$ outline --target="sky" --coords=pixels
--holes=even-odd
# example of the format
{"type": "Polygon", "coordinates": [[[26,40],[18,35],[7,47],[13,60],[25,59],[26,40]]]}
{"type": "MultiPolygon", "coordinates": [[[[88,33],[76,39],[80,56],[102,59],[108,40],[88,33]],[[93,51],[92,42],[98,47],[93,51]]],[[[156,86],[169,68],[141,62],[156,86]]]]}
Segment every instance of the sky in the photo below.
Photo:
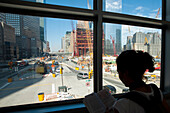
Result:
{"type": "MultiPolygon", "coordinates": [[[[161,19],[161,12],[162,0],[122,0],[122,3],[121,0],[106,0],[106,3],[107,11],[115,11],[119,13],[128,14],[145,17],[154,18],[155,18],[158,11],[158,8],[160,8],[160,13],[157,19],[161,19]]],[[[72,29],[71,20],[62,19],[50,18],[46,18],[47,38],[47,39],[50,43],[50,47],[52,51],[57,51],[61,49],[61,38],[65,36],[66,31],[71,31],[72,29]]],[[[82,8],[88,9],[87,0],[46,0],[47,5],[48,4],[52,4],[66,6],[82,8]]],[[[126,37],[131,34],[131,35],[138,31],[145,32],[152,31],[152,32],[156,31],[160,32],[161,31],[151,29],[141,28],[131,27],[130,25],[130,34],[128,30],[129,26],[122,26],[122,38],[123,38],[122,42],[125,43],[126,41],[126,37]]],[[[92,8],[93,8],[93,0],[89,0],[89,2],[92,8]]],[[[75,28],[76,22],[77,21],[73,21],[75,28]]]]}

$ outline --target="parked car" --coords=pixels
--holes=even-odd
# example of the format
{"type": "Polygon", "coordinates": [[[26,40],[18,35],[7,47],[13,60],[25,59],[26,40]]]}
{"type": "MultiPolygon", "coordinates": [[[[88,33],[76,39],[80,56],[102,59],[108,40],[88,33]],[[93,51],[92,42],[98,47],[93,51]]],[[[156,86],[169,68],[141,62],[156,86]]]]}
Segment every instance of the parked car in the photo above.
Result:
{"type": "Polygon", "coordinates": [[[126,93],[130,91],[129,89],[125,88],[123,90],[122,88],[122,93],[126,93]]]}
{"type": "Polygon", "coordinates": [[[55,61],[54,64],[55,65],[59,65],[59,63],[55,61]]]}
{"type": "Polygon", "coordinates": [[[59,73],[60,73],[60,68],[56,69],[56,72],[59,73]]]}
{"type": "Polygon", "coordinates": [[[102,87],[104,88],[102,89],[108,89],[111,94],[116,94],[116,88],[114,86],[110,85],[106,85],[102,87]]]}
{"type": "Polygon", "coordinates": [[[77,76],[78,79],[82,78],[83,79],[87,79],[88,77],[88,73],[78,73],[77,76]]]}
{"type": "Polygon", "coordinates": [[[65,58],[65,61],[69,61],[68,57],[66,60],[65,58]]]}
{"type": "Polygon", "coordinates": [[[18,65],[21,66],[25,66],[29,65],[28,61],[27,60],[23,60],[21,61],[17,61],[18,65]]]}

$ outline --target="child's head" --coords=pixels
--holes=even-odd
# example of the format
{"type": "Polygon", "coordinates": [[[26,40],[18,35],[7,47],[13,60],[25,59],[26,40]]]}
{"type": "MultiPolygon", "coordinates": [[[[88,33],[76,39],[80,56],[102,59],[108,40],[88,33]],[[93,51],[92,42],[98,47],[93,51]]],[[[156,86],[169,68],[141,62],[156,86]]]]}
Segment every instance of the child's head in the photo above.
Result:
{"type": "Polygon", "coordinates": [[[154,67],[154,58],[146,52],[140,51],[130,50],[126,50],[128,51],[123,51],[118,57],[116,60],[117,66],[117,70],[119,73],[120,76],[120,73],[126,73],[124,72],[128,73],[127,76],[134,80],[142,80],[143,76],[143,75],[147,68],[150,71],[148,72],[153,72],[155,68],[154,67]]]}

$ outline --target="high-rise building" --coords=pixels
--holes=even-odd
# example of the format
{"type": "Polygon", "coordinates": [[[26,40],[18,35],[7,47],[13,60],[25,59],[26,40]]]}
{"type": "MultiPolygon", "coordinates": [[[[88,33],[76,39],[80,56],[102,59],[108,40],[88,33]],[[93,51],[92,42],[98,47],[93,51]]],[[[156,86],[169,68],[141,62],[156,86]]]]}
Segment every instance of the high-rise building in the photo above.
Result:
{"type": "Polygon", "coordinates": [[[158,32],[150,33],[144,34],[146,33],[141,32],[137,32],[133,35],[132,42],[131,41],[131,37],[127,37],[129,38],[126,45],[126,50],[128,49],[141,50],[147,52],[153,56],[157,56],[160,57],[161,53],[161,36],[158,32]],[[146,40],[147,38],[147,42],[146,40]],[[128,48],[129,47],[131,48],[128,48]]]}
{"type": "Polygon", "coordinates": [[[64,44],[65,48],[65,52],[69,52],[70,41],[71,37],[71,31],[67,31],[65,35],[65,46],[64,44]]]}
{"type": "Polygon", "coordinates": [[[15,28],[16,43],[19,49],[19,57],[20,59],[23,58],[23,49],[22,48],[23,44],[22,44],[24,36],[23,38],[23,17],[21,15],[15,14],[6,13],[5,15],[6,19],[6,24],[7,24],[13,27],[14,28],[15,28]]]}
{"type": "MultiPolygon", "coordinates": [[[[114,44],[111,44],[112,46],[110,47],[110,43],[112,43],[112,41],[110,37],[112,36],[113,39],[115,43],[114,45],[115,45],[116,54],[120,54],[122,50],[121,39],[121,25],[115,24],[105,23],[104,26],[104,35],[105,33],[104,37],[105,35],[104,40],[105,40],[104,43],[104,54],[112,55],[114,54],[113,45],[114,44]],[[109,39],[110,41],[110,42],[108,41],[109,39]]],[[[111,7],[113,8],[107,6],[109,2],[115,2],[112,0],[104,0],[103,3],[104,7],[103,5],[103,9],[104,11],[113,12],[121,12],[122,10],[122,0],[116,0],[116,4],[117,3],[115,7],[111,7]]]]}
{"type": "Polygon", "coordinates": [[[132,36],[127,36],[127,43],[126,43],[126,46],[124,46],[124,50],[132,50],[133,49],[133,43],[132,43],[132,39],[133,37],[132,36]],[[127,47],[125,48],[125,47],[127,47]]]}
{"type": "MultiPolygon", "coordinates": [[[[31,32],[28,37],[28,34],[27,36],[25,32],[23,34],[23,38],[24,36],[25,40],[33,39],[31,41],[31,43],[35,43],[35,45],[33,44],[35,46],[33,49],[31,45],[31,55],[38,56],[40,56],[41,52],[42,52],[41,47],[40,32],[40,19],[39,17],[29,16],[23,16],[23,30],[26,31],[30,31],[31,32]],[[36,42],[33,42],[34,41],[36,42]]],[[[24,48],[23,49],[27,52],[23,52],[23,54],[27,57],[32,57],[28,55],[28,52],[30,48],[26,48],[28,47],[24,48]]],[[[24,45],[26,45],[25,43],[24,45]]]]}
{"type": "Polygon", "coordinates": [[[92,54],[93,50],[93,34],[92,30],[89,26],[89,22],[87,21],[78,21],[77,23],[76,34],[77,32],[76,36],[75,40],[76,38],[76,48],[77,56],[79,56],[84,55],[84,56],[92,54]]]}
{"type": "Polygon", "coordinates": [[[13,58],[17,58],[19,57],[18,52],[18,47],[16,45],[15,29],[16,28],[11,27],[13,26],[8,25],[3,22],[0,22],[0,50],[1,48],[0,57],[1,55],[0,59],[1,57],[0,61],[3,62],[5,62],[7,60],[12,60],[13,58]]]}
{"type": "Polygon", "coordinates": [[[69,51],[71,44],[70,45],[71,41],[71,31],[66,31],[66,33],[64,37],[62,37],[61,42],[62,40],[61,45],[61,49],[65,51],[63,52],[70,52],[70,49],[69,51]]]}
{"type": "Polygon", "coordinates": [[[46,52],[50,52],[51,51],[50,48],[49,42],[48,40],[46,45],[47,45],[46,49],[47,48],[46,52]]]}
{"type": "MultiPolygon", "coordinates": [[[[5,19],[7,24],[13,26],[11,27],[15,28],[16,42],[19,48],[19,54],[20,58],[28,58],[32,56],[38,56],[42,55],[42,54],[46,48],[46,40],[47,42],[46,33],[46,23],[45,18],[41,17],[29,16],[14,14],[5,14],[5,19]],[[33,46],[34,44],[34,48],[33,46]]],[[[46,1],[44,0],[26,0],[24,1],[39,2],[43,3],[46,1]]]]}
{"type": "Polygon", "coordinates": [[[61,40],[61,49],[65,51],[65,37],[62,37],[61,40]]]}
{"type": "Polygon", "coordinates": [[[45,52],[47,46],[46,43],[47,39],[46,32],[46,19],[43,17],[39,17],[40,19],[40,33],[41,47],[42,53],[45,52]]]}
{"type": "Polygon", "coordinates": [[[40,31],[40,24],[39,20],[41,20],[37,17],[31,16],[20,15],[16,14],[6,14],[6,23],[14,28],[15,28],[16,42],[19,48],[19,54],[20,58],[28,58],[32,56],[39,56],[40,54],[41,48],[40,31]],[[34,44],[29,44],[31,43],[36,43],[34,44]],[[30,46],[33,45],[34,45],[34,47],[30,46]],[[33,42],[34,41],[36,42],[33,42]]]}
{"type": "Polygon", "coordinates": [[[121,29],[116,29],[116,53],[119,54],[120,54],[122,50],[121,37],[121,29]]]}
{"type": "Polygon", "coordinates": [[[75,46],[76,42],[75,44],[76,40],[75,38],[76,36],[76,31],[75,29],[73,33],[73,30],[70,35],[70,45],[68,49],[69,53],[74,53],[74,49],[76,51],[75,47],[76,45],[75,46]]]}
{"type": "MultiPolygon", "coordinates": [[[[1,23],[0,28],[0,59],[1,57],[0,61],[3,62],[4,58],[4,54],[3,50],[4,46],[3,48],[3,41],[4,43],[3,38],[3,33],[2,29],[3,31],[2,24],[3,23],[1,23]]],[[[4,13],[0,13],[0,22],[1,22],[6,23],[6,18],[4,13]]]]}

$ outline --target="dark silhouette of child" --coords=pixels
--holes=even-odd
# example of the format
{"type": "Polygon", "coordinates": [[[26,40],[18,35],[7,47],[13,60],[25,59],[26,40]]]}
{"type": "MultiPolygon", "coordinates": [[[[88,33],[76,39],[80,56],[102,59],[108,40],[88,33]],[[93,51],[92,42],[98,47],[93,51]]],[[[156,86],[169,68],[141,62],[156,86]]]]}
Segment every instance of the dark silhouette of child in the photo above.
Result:
{"type": "MultiPolygon", "coordinates": [[[[117,57],[116,61],[117,65],[117,72],[118,70],[120,80],[121,80],[126,87],[129,87],[130,91],[131,92],[135,92],[140,94],[145,97],[147,98],[145,99],[151,100],[151,96],[152,98],[154,95],[154,91],[151,85],[150,84],[146,84],[143,80],[143,77],[146,70],[148,69],[149,72],[153,72],[155,68],[154,67],[154,58],[146,52],[140,51],[130,50],[126,50],[128,51],[124,51],[117,57]]],[[[134,101],[130,99],[126,98],[120,98],[118,101],[117,100],[113,106],[113,109],[114,113],[146,113],[146,110],[140,105],[134,101]]],[[[158,89],[160,96],[161,103],[167,112],[168,112],[169,108],[166,102],[163,98],[162,92],[158,89]]]]}

